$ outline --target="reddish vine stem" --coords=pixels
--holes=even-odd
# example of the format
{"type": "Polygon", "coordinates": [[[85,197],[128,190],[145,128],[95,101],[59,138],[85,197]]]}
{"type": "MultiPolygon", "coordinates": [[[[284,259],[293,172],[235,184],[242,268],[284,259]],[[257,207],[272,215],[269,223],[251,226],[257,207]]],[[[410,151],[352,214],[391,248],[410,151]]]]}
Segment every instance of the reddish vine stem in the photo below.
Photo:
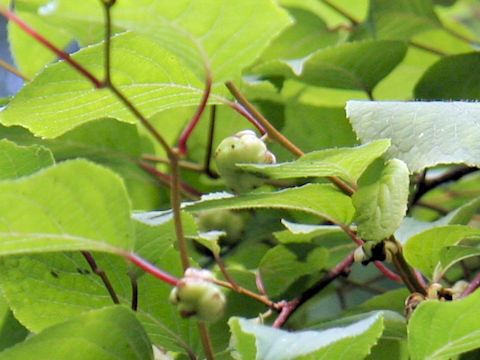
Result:
{"type": "Polygon", "coordinates": [[[92,253],[88,251],[81,251],[81,253],[88,263],[95,274],[99,276],[108,292],[114,304],[121,304],[111,282],[108,277],[104,270],[98,266],[92,253]]]}
{"type": "Polygon", "coordinates": [[[180,137],[178,147],[180,155],[185,155],[187,152],[187,142],[198,123],[206,108],[211,91],[212,87],[212,76],[211,71],[209,67],[206,67],[206,73],[205,88],[202,97],[201,101],[194,115],[187,126],[182,133],[180,137]]]}
{"type": "Polygon", "coordinates": [[[227,101],[224,103],[234,110],[249,121],[252,125],[254,125],[261,134],[262,135],[266,134],[266,130],[241,104],[235,102],[227,101]]]}
{"type": "Polygon", "coordinates": [[[59,49],[52,43],[27,24],[14,13],[3,6],[0,6],[0,12],[4,17],[18,25],[23,31],[54,53],[60,58],[67,62],[71,66],[87,79],[97,88],[101,88],[105,87],[105,84],[97,78],[88,70],[83,66],[75,60],[67,53],[59,49]]]}
{"type": "Polygon", "coordinates": [[[140,257],[134,253],[127,253],[122,255],[135,265],[141,269],[162,281],[173,286],[177,286],[179,279],[158,268],[144,259],[140,257]]]}
{"type": "Polygon", "coordinates": [[[475,291],[480,287],[480,271],[472,280],[469,285],[464,291],[461,295],[462,298],[467,296],[471,294],[475,291]]]}

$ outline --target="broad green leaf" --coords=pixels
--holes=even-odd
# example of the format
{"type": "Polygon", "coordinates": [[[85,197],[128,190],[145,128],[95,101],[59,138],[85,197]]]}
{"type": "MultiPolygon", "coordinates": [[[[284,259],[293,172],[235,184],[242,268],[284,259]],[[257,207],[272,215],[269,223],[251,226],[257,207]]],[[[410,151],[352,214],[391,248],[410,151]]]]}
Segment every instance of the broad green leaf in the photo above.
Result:
{"type": "Polygon", "coordinates": [[[286,290],[298,279],[303,276],[318,272],[325,268],[328,257],[328,250],[321,248],[316,248],[310,249],[305,247],[297,249],[283,245],[278,245],[267,252],[262,259],[259,265],[259,271],[265,287],[266,293],[271,297],[276,297],[286,290]]]}
{"type": "Polygon", "coordinates": [[[294,6],[286,8],[295,21],[295,23],[285,30],[276,38],[272,42],[268,48],[261,54],[261,61],[265,61],[277,59],[297,59],[306,56],[319,49],[333,44],[338,41],[338,34],[330,30],[322,19],[314,12],[294,6]]]}
{"type": "Polygon", "coordinates": [[[480,166],[480,128],[478,124],[478,118],[480,114],[480,104],[464,102],[375,102],[349,101],[346,108],[347,114],[355,131],[362,142],[367,142],[382,138],[390,138],[392,145],[387,152],[389,156],[398,158],[406,163],[411,172],[421,171],[422,169],[440,164],[463,163],[473,166],[480,166]]]}
{"type": "Polygon", "coordinates": [[[330,149],[307,153],[296,161],[271,165],[264,165],[244,164],[236,165],[244,169],[256,173],[262,174],[275,179],[285,179],[307,177],[315,177],[338,176],[344,179],[355,183],[371,162],[382,155],[388,148],[391,143],[387,140],[379,140],[368,144],[352,148],[348,148],[330,149]]]}
{"type": "MultiPolygon", "coordinates": [[[[63,322],[88,311],[99,309],[112,304],[112,300],[101,280],[90,268],[83,256],[77,252],[15,257],[7,257],[0,261],[0,286],[20,322],[33,332],[39,332],[50,326],[63,322]]],[[[181,318],[176,308],[168,303],[168,297],[171,290],[170,286],[128,264],[121,258],[112,254],[92,253],[98,265],[105,271],[122,305],[131,306],[131,282],[128,274],[132,274],[136,279],[139,291],[138,317],[154,344],[170,351],[185,353],[197,351],[199,345],[196,321],[181,318]]],[[[183,271],[178,253],[174,248],[175,237],[171,219],[157,227],[134,222],[137,240],[134,251],[163,270],[177,277],[182,277],[183,271]]],[[[192,216],[184,216],[185,232],[190,234],[191,223],[186,220],[192,216]]]]}
{"type": "Polygon", "coordinates": [[[434,280],[441,272],[442,268],[440,264],[441,252],[444,247],[454,245],[467,238],[476,238],[480,237],[480,230],[466,226],[458,225],[451,225],[449,226],[437,227],[424,231],[410,238],[404,246],[404,256],[409,264],[423,272],[423,274],[434,280]]]}
{"type": "Polygon", "coordinates": [[[203,232],[198,234],[198,235],[190,237],[189,238],[195,241],[206,248],[213,254],[217,256],[221,253],[221,248],[219,244],[219,240],[227,234],[223,231],[219,231],[213,230],[215,231],[203,232]]]}
{"type": "Polygon", "coordinates": [[[457,355],[480,347],[480,309],[477,304],[480,300],[480,291],[477,291],[464,299],[448,302],[430,301],[426,301],[420,304],[413,314],[408,324],[409,340],[409,347],[410,355],[412,360],[445,360],[453,358],[457,355]]]}
{"type": "MultiPolygon", "coordinates": [[[[154,38],[158,43],[162,43],[200,76],[204,76],[204,62],[208,62],[216,80],[223,81],[238,75],[243,68],[253,62],[270,41],[291,22],[288,15],[271,0],[245,0],[240,3],[230,0],[208,0],[200,2],[188,0],[152,2],[151,0],[123,0],[115,5],[113,12],[113,22],[119,29],[131,30],[154,38]]],[[[94,24],[103,27],[104,19],[102,6],[95,0],[85,0],[80,2],[67,0],[61,0],[43,11],[44,18],[59,26],[71,27],[70,23],[74,22],[78,27],[94,24]]]]}
{"type": "MultiPolygon", "coordinates": [[[[53,62],[57,57],[52,51],[46,48],[41,44],[35,41],[14,23],[10,22],[8,25],[8,37],[11,51],[16,64],[22,74],[32,78],[47,64],[53,62]]],[[[46,23],[39,17],[28,12],[24,12],[16,8],[16,14],[38,32],[48,37],[49,41],[57,46],[58,48],[63,49],[73,40],[72,36],[63,30],[55,27],[46,23]]]]}
{"type": "MultiPolygon", "coordinates": [[[[46,147],[51,150],[56,160],[61,161],[82,157],[110,168],[122,176],[124,180],[131,199],[133,208],[147,210],[159,207],[162,196],[157,181],[137,165],[143,150],[154,153],[149,140],[141,138],[135,125],[123,123],[112,119],[103,119],[84,124],[55,139],[47,140],[40,139],[35,137],[25,129],[18,127],[6,127],[0,126],[0,135],[20,144],[37,144],[46,147]]],[[[162,134],[168,133],[164,126],[162,134]]]]}
{"type": "Polygon", "coordinates": [[[42,252],[82,250],[93,250],[117,253],[133,248],[133,230],[130,219],[130,206],[127,194],[121,179],[113,173],[103,168],[83,160],[75,160],[52,167],[22,179],[0,183],[0,229],[0,255],[42,252]]]}
{"type": "Polygon", "coordinates": [[[45,359],[100,360],[140,360],[153,359],[152,347],[146,333],[132,312],[125,308],[117,306],[90,312],[64,323],[49,328],[14,347],[0,353],[0,360],[17,359],[31,360],[38,359],[45,359]]]}
{"type": "Polygon", "coordinates": [[[36,172],[43,168],[54,164],[54,160],[51,152],[47,148],[39,146],[19,146],[10,141],[4,139],[0,141],[0,180],[16,179],[36,172]]]}
{"type": "Polygon", "coordinates": [[[393,159],[384,165],[378,166],[372,165],[360,179],[358,189],[352,197],[353,203],[356,209],[355,221],[358,228],[358,233],[364,240],[379,241],[388,237],[394,233],[400,225],[406,213],[409,193],[409,172],[407,167],[403,161],[393,159]]]}
{"type": "Polygon", "coordinates": [[[367,22],[375,37],[383,39],[398,39],[405,40],[421,32],[435,28],[440,27],[441,23],[434,11],[433,5],[431,0],[397,0],[393,1],[385,0],[370,0],[369,18],[367,22]]]}
{"type": "MultiPolygon", "coordinates": [[[[357,144],[356,138],[348,121],[345,116],[345,111],[340,107],[324,107],[309,105],[296,101],[289,101],[285,107],[285,124],[282,128],[282,134],[299,146],[304,152],[308,152],[335,147],[347,147],[357,144]]],[[[292,160],[292,155],[282,147],[272,143],[271,147],[276,156],[278,161],[292,160]]],[[[313,94],[316,100],[319,97],[315,94],[313,94]]],[[[344,102],[342,99],[342,106],[343,106],[344,102]]]]}
{"type": "Polygon", "coordinates": [[[209,199],[200,201],[187,206],[187,211],[196,211],[216,209],[286,209],[306,212],[334,222],[350,223],[353,215],[353,207],[350,198],[331,186],[318,184],[310,184],[301,187],[291,188],[269,193],[254,193],[236,197],[226,194],[219,194],[217,199],[209,199]]]}
{"type": "Polygon", "coordinates": [[[404,43],[395,41],[365,41],[354,43],[345,43],[320,50],[302,58],[290,60],[275,60],[258,65],[252,70],[256,73],[265,76],[280,76],[298,80],[313,85],[333,88],[361,90],[371,94],[374,87],[402,61],[408,49],[404,43]]]}
{"type": "Polygon", "coordinates": [[[480,256],[480,248],[476,247],[468,246],[462,246],[459,245],[455,246],[447,246],[441,249],[440,254],[440,262],[442,269],[443,274],[452,266],[458,262],[469,258],[474,257],[480,256]]]}
{"type": "MultiPolygon", "coordinates": [[[[18,125],[25,127],[38,136],[49,138],[57,137],[77,126],[92,120],[111,117],[125,122],[136,122],[135,118],[129,111],[108,89],[94,90],[88,82],[65,62],[59,62],[49,66],[38,76],[20,91],[4,111],[0,113],[0,122],[7,126],[18,125]]],[[[147,118],[165,109],[180,106],[190,106],[197,105],[203,90],[203,83],[170,52],[152,40],[128,33],[116,36],[112,41],[112,50],[114,58],[112,65],[113,81],[118,87],[140,110],[147,118]]],[[[103,44],[98,44],[78,51],[73,57],[100,78],[103,71],[102,59],[103,44]]]]}
{"type": "Polygon", "coordinates": [[[28,334],[28,330],[23,327],[18,321],[13,314],[3,295],[0,295],[0,351],[2,351],[22,341],[26,338],[28,334]]]}
{"type": "Polygon", "coordinates": [[[476,100],[480,99],[480,76],[476,70],[480,64],[480,54],[476,52],[472,53],[452,56],[442,58],[427,70],[415,87],[415,97],[419,99],[432,100],[476,100]]]}
{"type": "Polygon", "coordinates": [[[235,351],[233,355],[236,359],[245,360],[278,360],[295,359],[310,360],[333,359],[356,359],[365,357],[370,351],[371,347],[376,343],[383,330],[383,316],[378,313],[349,326],[333,328],[321,331],[302,331],[293,333],[256,324],[248,320],[236,318],[232,318],[229,322],[232,334],[232,341],[235,351]]]}

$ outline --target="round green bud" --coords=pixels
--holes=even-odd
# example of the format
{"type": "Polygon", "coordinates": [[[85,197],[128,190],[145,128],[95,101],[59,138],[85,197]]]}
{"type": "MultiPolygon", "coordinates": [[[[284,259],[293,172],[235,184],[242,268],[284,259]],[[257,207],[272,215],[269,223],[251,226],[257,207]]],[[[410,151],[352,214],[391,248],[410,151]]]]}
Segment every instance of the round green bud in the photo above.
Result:
{"type": "Polygon", "coordinates": [[[245,229],[245,218],[242,214],[228,210],[207,210],[199,213],[196,219],[198,227],[201,232],[206,232],[215,230],[219,231],[223,231],[227,234],[220,239],[220,243],[223,245],[232,245],[238,242],[241,238],[245,229]]]}
{"type": "Polygon", "coordinates": [[[185,276],[170,293],[170,302],[177,306],[178,311],[182,317],[186,317],[197,316],[200,321],[213,322],[219,319],[223,314],[226,303],[225,297],[219,287],[211,282],[212,274],[208,271],[203,270],[187,269],[185,276]]]}
{"type": "Polygon", "coordinates": [[[248,163],[259,164],[271,164],[276,162],[275,156],[269,151],[262,139],[258,138],[254,132],[249,130],[245,130],[224,139],[217,148],[215,154],[215,159],[218,171],[220,175],[224,180],[227,186],[238,193],[249,191],[263,184],[264,179],[252,174],[246,173],[236,166],[236,164],[248,163]]]}

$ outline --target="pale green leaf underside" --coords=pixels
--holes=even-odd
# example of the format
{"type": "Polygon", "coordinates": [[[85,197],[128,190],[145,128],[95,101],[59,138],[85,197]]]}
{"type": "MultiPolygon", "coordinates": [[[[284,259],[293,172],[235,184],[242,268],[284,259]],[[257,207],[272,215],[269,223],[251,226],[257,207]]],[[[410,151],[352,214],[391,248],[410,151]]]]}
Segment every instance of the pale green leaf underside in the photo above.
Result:
{"type": "Polygon", "coordinates": [[[408,166],[411,172],[421,171],[422,169],[440,164],[463,163],[473,166],[480,166],[480,104],[465,102],[377,102],[349,101],[346,108],[347,114],[355,131],[362,142],[367,142],[382,138],[390,138],[392,143],[387,155],[403,160],[408,166]]]}
{"type": "Polygon", "coordinates": [[[0,353],[0,360],[19,359],[27,360],[48,359],[95,360],[144,360],[153,359],[152,347],[146,333],[132,312],[125,308],[117,306],[90,312],[64,323],[51,327],[19,344],[12,348],[0,353]]]}
{"type": "Polygon", "coordinates": [[[8,140],[5,139],[0,141],[0,180],[15,179],[24,176],[32,174],[41,169],[50,166],[54,164],[54,160],[51,152],[46,148],[39,146],[19,146],[8,140]]]}
{"type": "Polygon", "coordinates": [[[335,222],[349,223],[353,215],[353,207],[350,198],[336,189],[329,185],[314,184],[310,184],[302,187],[287,189],[269,193],[254,193],[236,197],[232,197],[200,201],[186,207],[186,211],[198,211],[216,209],[257,209],[261,208],[268,209],[287,209],[307,212],[328,220],[335,222]]]}
{"type": "Polygon", "coordinates": [[[333,234],[343,233],[343,230],[339,226],[333,225],[317,225],[305,224],[293,223],[286,220],[282,219],[282,223],[287,229],[287,230],[276,232],[274,233],[275,237],[279,242],[284,244],[293,243],[309,243],[316,237],[324,235],[333,234]]]}
{"type": "Polygon", "coordinates": [[[233,344],[239,359],[246,360],[294,360],[350,359],[359,359],[364,357],[369,353],[370,349],[377,341],[383,330],[383,316],[378,313],[349,326],[333,328],[321,331],[303,331],[293,333],[256,324],[244,319],[232,318],[229,322],[233,336],[233,344]]]}
{"type": "Polygon", "coordinates": [[[120,178],[108,170],[83,160],[75,160],[41,171],[32,176],[13,181],[0,182],[0,255],[42,252],[82,250],[95,250],[117,253],[122,249],[127,250],[133,247],[134,236],[130,218],[130,206],[127,193],[120,178]]]}
{"type": "Polygon", "coordinates": [[[363,183],[360,180],[360,185],[357,191],[352,197],[353,203],[356,209],[355,221],[359,235],[366,240],[379,241],[388,237],[394,233],[400,225],[406,212],[409,192],[409,172],[405,163],[397,159],[392,159],[384,167],[373,182],[363,183]]]}
{"type": "Polygon", "coordinates": [[[480,230],[466,226],[458,225],[449,225],[451,226],[436,227],[417,234],[409,239],[404,246],[404,254],[406,259],[409,264],[423,272],[423,274],[430,278],[435,278],[442,270],[440,264],[441,252],[444,247],[454,245],[466,238],[480,237],[480,230]]]}
{"type": "Polygon", "coordinates": [[[312,85],[332,88],[362,90],[370,93],[376,85],[396,67],[404,58],[407,48],[403,42],[391,41],[380,41],[372,40],[362,42],[346,43],[319,50],[303,58],[288,60],[275,60],[261,64],[255,67],[253,71],[261,75],[280,76],[301,81],[312,85]]]}
{"type": "Polygon", "coordinates": [[[461,300],[449,302],[427,301],[421,304],[414,312],[409,322],[408,326],[409,338],[408,337],[410,355],[412,360],[445,360],[454,358],[458,354],[480,347],[480,308],[478,304],[480,300],[480,292],[476,291],[475,293],[461,300]]]}
{"type": "MultiPolygon", "coordinates": [[[[287,13],[271,0],[204,0],[200,1],[192,0],[158,1],[146,0],[123,0],[117,2],[113,11],[114,24],[121,29],[131,30],[152,37],[182,59],[201,78],[204,74],[204,60],[211,64],[215,80],[222,81],[237,76],[243,68],[253,62],[272,39],[276,35],[290,23],[287,13]]],[[[102,5],[97,0],[86,0],[80,1],[60,0],[42,12],[47,20],[51,19],[57,26],[70,27],[69,23],[88,24],[94,23],[102,25],[104,21],[102,5]]]]}
{"type": "Polygon", "coordinates": [[[271,165],[266,165],[244,164],[236,165],[244,169],[256,173],[262,174],[274,179],[285,179],[307,177],[315,177],[338,176],[348,181],[355,183],[371,162],[382,155],[388,148],[390,144],[389,140],[379,140],[358,147],[348,148],[329,149],[307,153],[296,161],[271,165]]]}

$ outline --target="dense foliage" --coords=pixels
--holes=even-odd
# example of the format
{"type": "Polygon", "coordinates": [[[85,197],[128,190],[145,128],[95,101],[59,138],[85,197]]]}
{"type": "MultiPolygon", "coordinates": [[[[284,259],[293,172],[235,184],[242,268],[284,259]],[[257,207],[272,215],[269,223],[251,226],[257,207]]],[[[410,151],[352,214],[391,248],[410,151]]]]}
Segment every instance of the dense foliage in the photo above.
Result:
{"type": "Polygon", "coordinates": [[[480,272],[480,172],[480,73],[478,1],[468,0],[15,0],[0,0],[0,13],[9,19],[8,36],[17,74],[26,82],[16,95],[4,101],[0,124],[0,359],[290,359],[471,359],[480,357],[480,272]],[[79,48],[70,56],[64,51],[79,48]]]}

